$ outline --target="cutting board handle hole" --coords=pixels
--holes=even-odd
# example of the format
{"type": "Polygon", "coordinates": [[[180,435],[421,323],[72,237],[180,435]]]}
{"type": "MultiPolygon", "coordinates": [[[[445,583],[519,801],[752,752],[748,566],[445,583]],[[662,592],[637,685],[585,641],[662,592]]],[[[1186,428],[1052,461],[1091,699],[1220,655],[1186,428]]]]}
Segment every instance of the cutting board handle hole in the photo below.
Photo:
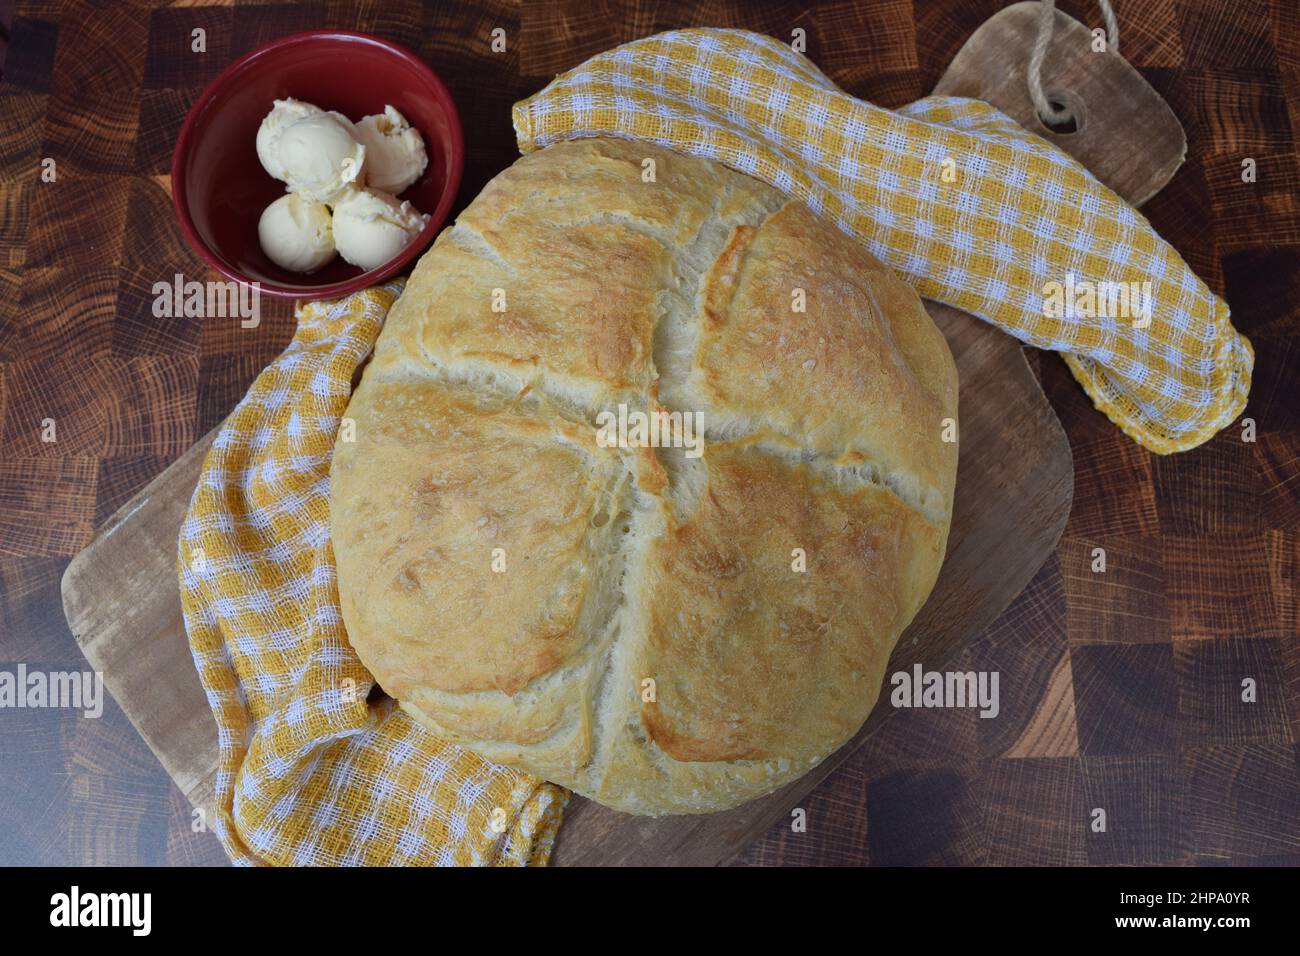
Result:
{"type": "Polygon", "coordinates": [[[1070,116],[1062,122],[1037,114],[1036,118],[1045,129],[1058,136],[1074,134],[1082,129],[1086,118],[1081,99],[1070,91],[1057,89],[1046,91],[1047,99],[1054,109],[1069,109],[1070,116]]]}

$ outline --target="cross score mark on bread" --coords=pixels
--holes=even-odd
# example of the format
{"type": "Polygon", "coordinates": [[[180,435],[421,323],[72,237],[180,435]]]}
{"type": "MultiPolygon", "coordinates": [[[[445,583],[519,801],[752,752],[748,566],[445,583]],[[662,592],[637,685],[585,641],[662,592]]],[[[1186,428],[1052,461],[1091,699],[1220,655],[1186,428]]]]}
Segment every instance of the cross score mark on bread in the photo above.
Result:
{"type": "Polygon", "coordinates": [[[331,477],[332,528],[343,614],[353,646],[384,689],[425,726],[493,760],[543,776],[623,811],[652,814],[713,811],[735,806],[799,777],[855,733],[877,700],[889,653],[933,587],[946,547],[958,446],[940,439],[944,420],[957,418],[957,377],[948,347],[911,290],[853,240],[766,185],[719,165],[631,141],[569,141],[526,156],[495,178],[425,255],[393,309],[349,409],[357,438],[337,443],[331,477]],[[597,444],[595,418],[621,404],[644,411],[690,411],[703,417],[704,455],[689,458],[681,448],[608,448],[597,444]],[[645,158],[655,159],[655,182],[641,179],[645,158]],[[790,308],[797,287],[807,311],[790,308]]]}

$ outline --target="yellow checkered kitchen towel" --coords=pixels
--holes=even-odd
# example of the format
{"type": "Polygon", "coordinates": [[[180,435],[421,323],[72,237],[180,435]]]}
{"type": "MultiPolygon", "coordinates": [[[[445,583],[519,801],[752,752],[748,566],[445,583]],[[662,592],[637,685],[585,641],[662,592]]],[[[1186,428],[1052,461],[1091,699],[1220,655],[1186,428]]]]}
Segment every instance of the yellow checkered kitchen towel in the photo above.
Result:
{"type": "Polygon", "coordinates": [[[1196,447],[1233,421],[1246,405],[1253,362],[1251,344],[1231,326],[1228,308],[1136,211],[1071,158],[984,102],[952,97],[929,97],[892,112],[848,96],[804,57],[770,37],[739,30],[691,29],[641,39],[592,58],[514,107],[513,120],[522,153],[577,137],[612,136],[645,141],[726,164],[789,193],[857,239],[925,296],[975,314],[1035,347],[1059,351],[1098,408],[1140,444],[1161,455],[1196,447]]]}
{"type": "Polygon", "coordinates": [[[402,283],[395,282],[336,301],[300,305],[296,336],[285,352],[260,375],[221,429],[207,457],[180,534],[178,564],[183,612],[194,658],[218,726],[219,752],[214,829],[235,863],[284,865],[391,864],[545,864],[568,792],[551,784],[493,764],[431,735],[386,698],[367,702],[374,682],[347,642],[339,610],[336,571],[329,534],[328,479],[333,444],[350,396],[353,375],[370,351],[402,283]]]}

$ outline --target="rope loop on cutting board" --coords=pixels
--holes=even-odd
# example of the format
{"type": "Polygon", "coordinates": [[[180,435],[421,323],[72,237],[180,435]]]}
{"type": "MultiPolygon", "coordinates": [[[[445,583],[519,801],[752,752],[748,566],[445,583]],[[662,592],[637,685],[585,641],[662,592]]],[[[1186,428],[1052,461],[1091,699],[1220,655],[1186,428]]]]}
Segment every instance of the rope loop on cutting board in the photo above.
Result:
{"type": "MultiPolygon", "coordinates": [[[[1064,103],[1053,103],[1043,89],[1041,78],[1042,65],[1054,31],[1055,0],[1041,0],[1038,22],[1038,31],[1029,62],[1027,78],[1030,95],[1040,119],[1047,125],[1060,125],[1068,123],[1075,117],[1064,103]]],[[[1112,52],[1119,53],[1119,32],[1117,20],[1109,0],[1097,0],[1107,32],[1107,48],[1112,52]]]]}

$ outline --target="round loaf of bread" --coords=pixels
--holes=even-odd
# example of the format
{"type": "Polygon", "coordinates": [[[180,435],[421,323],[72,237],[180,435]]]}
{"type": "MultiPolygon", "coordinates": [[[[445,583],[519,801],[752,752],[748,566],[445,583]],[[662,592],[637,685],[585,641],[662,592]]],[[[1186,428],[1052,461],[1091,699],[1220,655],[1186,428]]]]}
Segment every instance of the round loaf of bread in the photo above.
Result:
{"type": "Polygon", "coordinates": [[[950,351],[913,291],[855,241],[767,185],[720,165],[634,142],[590,138],[528,154],[494,179],[424,256],[391,312],[341,428],[331,471],[331,516],[342,612],[351,643],[382,687],[418,722],[492,761],[539,775],[619,810],[641,814],[706,812],[734,807],[803,775],[854,735],[876,702],[891,649],[928,596],[945,554],[956,470],[957,377],[950,351]]]}

